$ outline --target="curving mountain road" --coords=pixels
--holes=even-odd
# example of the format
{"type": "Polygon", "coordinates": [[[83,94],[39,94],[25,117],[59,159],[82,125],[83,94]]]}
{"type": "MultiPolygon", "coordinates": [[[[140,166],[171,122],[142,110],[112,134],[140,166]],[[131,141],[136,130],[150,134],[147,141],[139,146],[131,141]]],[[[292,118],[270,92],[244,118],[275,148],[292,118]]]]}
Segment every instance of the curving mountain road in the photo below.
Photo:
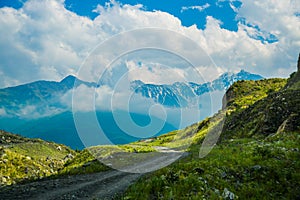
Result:
{"type": "Polygon", "coordinates": [[[91,174],[77,175],[57,178],[55,179],[48,179],[22,184],[18,184],[11,186],[0,188],[0,199],[15,200],[21,199],[32,200],[48,200],[93,199],[111,199],[118,194],[120,194],[126,190],[128,186],[132,184],[146,173],[134,173],[122,172],[127,171],[138,172],[142,169],[149,169],[149,171],[169,164],[181,157],[188,155],[187,153],[177,152],[173,150],[167,151],[169,150],[163,147],[163,152],[160,152],[158,156],[146,159],[139,163],[133,163],[127,166],[123,171],[111,170],[109,171],[91,174]]]}

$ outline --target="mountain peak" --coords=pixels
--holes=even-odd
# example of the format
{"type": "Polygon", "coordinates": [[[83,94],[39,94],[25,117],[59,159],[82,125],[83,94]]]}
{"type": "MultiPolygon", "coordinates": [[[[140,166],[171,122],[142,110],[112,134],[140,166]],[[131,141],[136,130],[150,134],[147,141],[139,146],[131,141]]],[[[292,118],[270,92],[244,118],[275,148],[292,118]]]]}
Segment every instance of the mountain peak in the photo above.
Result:
{"type": "Polygon", "coordinates": [[[77,78],[76,77],[72,75],[69,75],[67,76],[60,81],[60,83],[72,82],[76,82],[75,81],[77,78]]]}
{"type": "Polygon", "coordinates": [[[243,69],[235,75],[240,76],[247,77],[251,78],[248,80],[259,80],[265,78],[261,76],[260,75],[251,73],[246,71],[243,69]]]}
{"type": "Polygon", "coordinates": [[[253,74],[249,72],[243,69],[242,69],[236,74],[253,74]]]}
{"type": "Polygon", "coordinates": [[[239,73],[250,73],[248,72],[243,69],[241,69],[239,73]]]}

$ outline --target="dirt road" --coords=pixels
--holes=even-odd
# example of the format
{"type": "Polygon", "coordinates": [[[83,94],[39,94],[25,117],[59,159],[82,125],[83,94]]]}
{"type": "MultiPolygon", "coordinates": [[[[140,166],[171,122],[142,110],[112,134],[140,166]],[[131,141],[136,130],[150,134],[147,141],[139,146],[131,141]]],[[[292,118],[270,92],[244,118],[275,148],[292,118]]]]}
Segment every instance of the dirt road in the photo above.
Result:
{"type": "MultiPolygon", "coordinates": [[[[19,199],[34,200],[48,200],[93,199],[112,199],[114,196],[123,192],[132,184],[145,174],[143,173],[130,173],[114,170],[92,174],[78,175],[42,180],[30,183],[23,184],[19,184],[3,188],[0,188],[0,200],[15,200],[19,199]]],[[[173,152],[175,151],[168,152],[164,149],[165,152],[160,154],[160,156],[145,160],[140,163],[134,163],[131,167],[132,170],[139,171],[146,168],[150,169],[154,167],[161,166],[168,164],[182,156],[188,155],[181,152],[173,152]]]]}
{"type": "Polygon", "coordinates": [[[40,200],[56,200],[83,199],[112,199],[116,194],[121,193],[131,184],[139,178],[143,174],[133,174],[112,170],[110,171],[93,174],[82,175],[78,175],[66,177],[55,179],[43,180],[25,184],[19,185],[15,185],[11,187],[5,188],[0,190],[0,199],[17,199],[40,200]]]}

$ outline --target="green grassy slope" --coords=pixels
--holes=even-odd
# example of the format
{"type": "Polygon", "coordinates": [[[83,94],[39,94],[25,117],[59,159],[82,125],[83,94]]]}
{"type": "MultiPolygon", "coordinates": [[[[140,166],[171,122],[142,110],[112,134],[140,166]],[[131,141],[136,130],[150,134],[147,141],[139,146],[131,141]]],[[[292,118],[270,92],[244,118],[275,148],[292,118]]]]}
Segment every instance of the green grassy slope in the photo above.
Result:
{"type": "Polygon", "coordinates": [[[138,153],[143,153],[156,151],[155,148],[148,145],[130,144],[114,146],[111,145],[90,147],[81,151],[74,151],[65,146],[51,142],[44,141],[40,139],[33,139],[25,138],[21,136],[3,131],[0,131],[0,186],[13,184],[25,181],[29,181],[49,177],[55,177],[69,175],[83,174],[99,172],[109,170],[111,169],[100,162],[97,158],[101,159],[110,156],[115,153],[123,152],[138,153]]]}
{"type": "MultiPolygon", "coordinates": [[[[280,90],[273,90],[265,97],[248,106],[243,111],[234,112],[227,117],[224,127],[223,135],[223,139],[247,137],[264,138],[269,135],[275,133],[279,130],[281,126],[285,126],[286,130],[290,129],[291,131],[298,130],[297,126],[300,127],[300,88],[298,85],[300,81],[299,72],[296,75],[288,80],[287,86],[286,86],[280,90]],[[288,127],[291,120],[294,127],[288,127]],[[298,121],[299,123],[295,123],[298,121]]],[[[269,82],[274,85],[278,87],[278,82],[269,82]]],[[[280,86],[283,87],[282,83],[280,86]]]]}
{"type": "Polygon", "coordinates": [[[240,81],[235,83],[227,90],[225,95],[223,99],[223,108],[227,108],[227,112],[238,111],[247,108],[251,105],[252,105],[257,101],[262,99],[266,97],[270,94],[278,91],[284,87],[286,85],[287,81],[286,79],[274,78],[270,79],[268,79],[256,81],[240,81]]]}
{"type": "Polygon", "coordinates": [[[66,175],[70,175],[83,174],[99,172],[108,170],[111,169],[100,162],[93,156],[91,154],[88,150],[84,149],[86,150],[79,151],[76,156],[72,159],[68,160],[64,165],[64,167],[60,170],[56,176],[66,175]]]}
{"type": "Polygon", "coordinates": [[[224,199],[229,198],[230,195],[242,199],[295,199],[299,198],[300,180],[300,175],[299,146],[300,140],[299,133],[289,133],[280,137],[267,140],[235,139],[219,145],[215,147],[209,155],[203,159],[197,158],[199,146],[195,146],[190,156],[181,160],[146,177],[130,187],[122,199],[224,199]]]}
{"type": "Polygon", "coordinates": [[[59,169],[63,168],[64,164],[68,159],[72,158],[75,152],[66,146],[40,140],[41,139],[30,139],[19,136],[14,134],[8,133],[4,131],[0,131],[0,185],[9,185],[18,182],[26,180],[31,180],[38,179],[52,175],[57,174],[59,169]]]}
{"type": "MultiPolygon", "coordinates": [[[[243,81],[236,83],[229,89],[224,98],[224,109],[214,116],[194,125],[197,131],[194,141],[189,149],[191,155],[167,167],[146,176],[130,187],[121,199],[238,199],[300,199],[300,181],[300,137],[299,114],[300,110],[299,83],[299,72],[288,80],[276,79],[257,81],[243,81]],[[205,158],[199,159],[199,150],[206,133],[211,127],[216,126],[214,118],[219,117],[222,113],[226,116],[223,130],[219,142],[205,158]],[[271,107],[275,108],[273,112],[271,107]]],[[[150,142],[154,143],[164,141],[164,137],[169,139],[177,137],[171,134],[150,142]]],[[[159,145],[168,145],[168,139],[165,143],[159,145]]]]}

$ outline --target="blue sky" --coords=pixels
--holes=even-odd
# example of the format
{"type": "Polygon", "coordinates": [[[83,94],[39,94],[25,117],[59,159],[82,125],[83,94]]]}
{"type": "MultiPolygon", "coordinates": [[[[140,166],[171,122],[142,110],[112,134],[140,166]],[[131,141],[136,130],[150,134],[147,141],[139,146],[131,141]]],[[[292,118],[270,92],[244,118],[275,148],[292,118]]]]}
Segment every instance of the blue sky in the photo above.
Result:
{"type": "MultiPolygon", "coordinates": [[[[225,2],[204,1],[194,0],[184,1],[184,0],[164,2],[157,0],[124,0],[120,3],[134,5],[138,4],[142,4],[145,10],[151,11],[158,10],[162,11],[167,12],[179,18],[184,26],[190,26],[196,24],[198,28],[204,29],[206,22],[206,16],[210,15],[222,21],[223,23],[221,27],[231,30],[237,30],[237,25],[236,14],[230,6],[230,2],[225,2]]],[[[100,4],[104,6],[106,1],[100,1],[94,0],[84,1],[69,0],[65,1],[66,7],[75,12],[81,15],[88,16],[92,18],[96,17],[98,15],[91,11],[95,9],[97,4],[100,4]]],[[[238,0],[231,3],[238,8],[242,4],[238,0]]]]}
{"type": "MultiPolygon", "coordinates": [[[[209,15],[214,17],[222,22],[221,27],[231,30],[237,30],[237,25],[236,12],[232,8],[232,6],[238,8],[242,5],[240,1],[215,1],[183,0],[162,3],[162,1],[156,0],[123,0],[119,3],[132,5],[141,4],[145,7],[142,8],[149,11],[159,10],[162,11],[167,12],[179,18],[184,26],[190,26],[196,24],[198,28],[204,29],[206,22],[206,16],[209,15]]],[[[66,0],[65,3],[66,8],[82,16],[87,16],[92,19],[99,15],[93,11],[97,6],[99,4],[103,6],[107,3],[107,0],[86,0],[82,1],[78,0],[66,0]]],[[[16,8],[20,8],[26,0],[4,0],[0,2],[0,7],[6,6],[10,6],[16,8]]]]}
{"type": "MultiPolygon", "coordinates": [[[[169,3],[162,3],[156,0],[125,0],[119,1],[91,0],[0,0],[0,73],[3,78],[0,82],[0,87],[16,85],[40,79],[59,80],[69,74],[76,74],[87,56],[97,45],[109,38],[125,31],[142,28],[162,28],[180,33],[188,37],[201,46],[214,62],[215,66],[198,66],[203,76],[210,80],[215,78],[223,72],[228,71],[238,71],[242,69],[268,77],[286,77],[295,70],[295,65],[300,48],[300,7],[297,0],[268,0],[264,1],[258,0],[218,0],[212,1],[180,0],[169,3]]],[[[167,76],[161,72],[153,75],[158,82],[167,76]]],[[[189,74],[175,67],[175,71],[188,78],[189,74]]],[[[174,45],[182,45],[179,41],[175,41],[174,45]]],[[[136,78],[143,79],[142,75],[136,78]]],[[[170,78],[169,82],[175,81],[170,78]]]]}

